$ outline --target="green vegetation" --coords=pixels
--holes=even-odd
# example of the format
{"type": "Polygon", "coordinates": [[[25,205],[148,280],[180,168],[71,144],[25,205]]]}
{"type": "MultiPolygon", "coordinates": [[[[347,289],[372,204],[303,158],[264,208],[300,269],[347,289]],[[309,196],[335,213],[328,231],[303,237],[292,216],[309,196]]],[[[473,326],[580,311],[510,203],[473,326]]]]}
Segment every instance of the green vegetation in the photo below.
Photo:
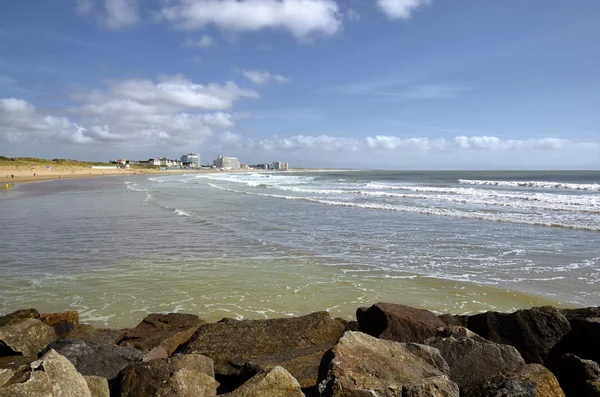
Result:
{"type": "Polygon", "coordinates": [[[100,166],[108,166],[112,164],[105,162],[83,162],[75,160],[67,159],[51,159],[53,160],[46,159],[27,157],[19,157],[13,158],[4,156],[0,156],[0,166],[44,166],[51,165],[72,166],[87,167],[95,165],[100,166]]]}

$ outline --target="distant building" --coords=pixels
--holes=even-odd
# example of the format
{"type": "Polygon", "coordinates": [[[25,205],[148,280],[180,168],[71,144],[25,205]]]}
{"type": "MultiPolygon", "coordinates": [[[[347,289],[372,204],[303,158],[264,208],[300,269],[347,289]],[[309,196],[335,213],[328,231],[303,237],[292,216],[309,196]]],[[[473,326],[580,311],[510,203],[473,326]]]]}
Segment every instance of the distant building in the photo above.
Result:
{"type": "Polygon", "coordinates": [[[218,168],[231,169],[240,169],[241,166],[239,161],[236,157],[231,157],[219,156],[218,158],[213,161],[214,166],[218,168]]]}
{"type": "Polygon", "coordinates": [[[271,168],[275,170],[288,170],[288,163],[285,162],[275,161],[272,163],[271,164],[271,168]]]}
{"type": "Polygon", "coordinates": [[[201,159],[199,154],[191,153],[180,156],[182,157],[181,158],[181,162],[183,166],[185,166],[193,168],[200,168],[201,166],[201,159]]]}

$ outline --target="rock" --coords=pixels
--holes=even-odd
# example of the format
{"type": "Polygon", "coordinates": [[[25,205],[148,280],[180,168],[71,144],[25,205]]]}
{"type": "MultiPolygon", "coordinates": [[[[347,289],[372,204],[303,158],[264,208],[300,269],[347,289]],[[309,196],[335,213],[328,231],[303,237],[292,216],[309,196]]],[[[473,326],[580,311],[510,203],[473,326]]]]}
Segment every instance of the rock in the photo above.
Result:
{"type": "Polygon", "coordinates": [[[196,354],[178,355],[165,359],[158,359],[134,364],[122,370],[115,380],[115,387],[120,393],[121,397],[156,396],[165,397],[169,396],[178,397],[192,397],[215,396],[218,384],[213,377],[214,372],[212,360],[205,356],[196,354]]]}
{"type": "Polygon", "coordinates": [[[524,365],[525,363],[518,351],[512,346],[479,341],[466,337],[457,339],[453,338],[433,338],[428,340],[427,344],[439,350],[441,355],[450,368],[450,379],[457,383],[462,393],[467,393],[476,385],[496,374],[516,369],[524,365]]]}
{"type": "Polygon", "coordinates": [[[539,364],[529,364],[504,374],[498,374],[491,378],[474,387],[466,396],[471,397],[488,397],[503,396],[510,397],[514,396],[521,397],[566,397],[553,374],[547,369],[539,364]]]}
{"type": "Polygon", "coordinates": [[[95,328],[86,324],[82,324],[70,333],[70,338],[83,340],[87,342],[105,344],[117,344],[125,333],[131,329],[115,329],[95,328]]]}
{"type": "Polygon", "coordinates": [[[338,316],[335,320],[343,324],[345,328],[345,331],[359,331],[359,326],[357,321],[349,321],[343,318],[339,317],[338,316]]]}
{"type": "Polygon", "coordinates": [[[86,381],[82,375],[78,373],[74,366],[62,355],[51,349],[42,356],[40,360],[35,361],[31,363],[32,371],[42,371],[47,374],[51,384],[55,396],[59,397],[92,397],[86,381]]]}
{"type": "Polygon", "coordinates": [[[231,393],[223,395],[225,397],[261,397],[265,396],[274,397],[304,397],[304,393],[301,391],[301,387],[297,380],[284,368],[276,365],[272,369],[264,371],[256,375],[231,393]]]}
{"type": "Polygon", "coordinates": [[[51,344],[49,348],[53,349],[67,358],[77,369],[81,374],[89,376],[100,376],[112,380],[124,368],[130,365],[142,361],[144,354],[138,350],[127,348],[109,344],[99,344],[91,343],[76,339],[62,339],[51,344]]]}
{"type": "Polygon", "coordinates": [[[552,349],[548,358],[547,363],[548,367],[553,369],[555,361],[560,359],[563,355],[569,353],[574,354],[583,359],[588,359],[600,363],[600,343],[596,342],[600,340],[600,318],[596,317],[591,317],[587,318],[571,318],[572,328],[552,349]]]}
{"type": "Polygon", "coordinates": [[[49,344],[55,340],[56,336],[53,328],[46,325],[39,320],[30,318],[26,318],[0,328],[0,356],[22,355],[25,356],[35,356],[45,348],[49,344]]]}
{"type": "Polygon", "coordinates": [[[339,397],[372,396],[384,397],[401,396],[459,396],[458,386],[447,378],[449,370],[437,349],[428,346],[411,343],[400,343],[376,338],[363,333],[350,331],[345,333],[336,345],[324,355],[319,371],[319,390],[322,397],[339,397]]]}
{"type": "Polygon", "coordinates": [[[552,307],[538,307],[527,310],[519,310],[513,313],[488,312],[471,316],[468,320],[468,328],[484,338],[497,343],[509,344],[517,348],[527,363],[544,363],[551,349],[562,337],[568,333],[571,327],[566,317],[556,309],[552,307]]]}
{"type": "Polygon", "coordinates": [[[91,394],[91,397],[110,397],[110,392],[109,385],[107,379],[103,377],[93,376],[84,376],[91,394]]]}
{"type": "Polygon", "coordinates": [[[442,321],[448,326],[452,326],[467,327],[467,324],[469,316],[467,315],[442,314],[437,317],[442,321]]]}
{"type": "Polygon", "coordinates": [[[302,388],[309,388],[317,386],[318,370],[321,360],[324,355],[332,346],[332,344],[322,344],[306,349],[295,350],[289,353],[284,352],[273,356],[266,356],[252,359],[243,365],[242,372],[242,378],[249,378],[261,372],[272,368],[276,366],[281,366],[297,375],[294,378],[298,381],[302,388]]]}
{"type": "Polygon", "coordinates": [[[4,385],[15,375],[16,371],[12,369],[8,368],[4,368],[0,369],[0,387],[4,385]]]}
{"type": "Polygon", "coordinates": [[[118,344],[122,346],[133,347],[145,351],[149,351],[160,346],[164,348],[168,355],[172,354],[178,347],[189,339],[201,325],[206,324],[206,322],[198,318],[198,316],[190,314],[171,313],[169,314],[151,314],[144,318],[141,323],[131,330],[124,334],[118,344]]]}
{"type": "Polygon", "coordinates": [[[79,313],[76,311],[70,311],[68,312],[63,312],[44,314],[39,314],[39,319],[47,325],[53,327],[58,337],[61,338],[65,337],[69,335],[78,327],[79,323],[79,313]]]}
{"type": "Polygon", "coordinates": [[[420,343],[424,342],[427,338],[435,336],[437,328],[447,326],[431,312],[402,305],[389,303],[378,303],[368,308],[359,308],[356,315],[359,325],[359,330],[372,336],[380,338],[400,342],[411,342],[420,343]]]}
{"type": "Polygon", "coordinates": [[[200,353],[212,358],[215,364],[215,371],[218,381],[224,384],[220,391],[231,391],[267,366],[281,365],[308,388],[307,379],[316,380],[320,359],[319,355],[331,347],[337,341],[344,331],[344,325],[330,318],[327,312],[319,312],[300,317],[259,320],[248,320],[208,324],[201,326],[185,345],[180,349],[182,353],[200,353]]]}
{"type": "Polygon", "coordinates": [[[0,316],[0,327],[4,327],[4,326],[13,324],[19,322],[24,319],[39,319],[39,312],[35,309],[21,309],[6,315],[0,316]]]}
{"type": "Polygon", "coordinates": [[[600,397],[600,380],[596,380],[598,381],[590,381],[586,382],[586,388],[585,388],[583,396],[586,397],[600,397]]]}
{"type": "Polygon", "coordinates": [[[592,307],[572,309],[559,309],[566,317],[570,321],[584,320],[590,318],[596,317],[600,317],[600,306],[596,307],[592,307]]]}
{"type": "Polygon", "coordinates": [[[584,396],[587,382],[592,382],[596,380],[600,380],[600,365],[594,361],[582,359],[575,355],[571,354],[564,354],[559,360],[555,360],[551,369],[556,376],[562,388],[567,396],[584,396]]]}
{"type": "Polygon", "coordinates": [[[47,374],[42,371],[34,371],[29,374],[27,379],[22,382],[8,385],[0,388],[0,397],[55,397],[51,382],[47,374]]]}
{"type": "Polygon", "coordinates": [[[436,337],[447,338],[447,337],[460,338],[468,338],[476,340],[476,341],[484,343],[489,342],[484,338],[480,337],[479,335],[472,331],[467,328],[460,326],[448,326],[444,328],[438,328],[436,332],[436,337]]]}
{"type": "Polygon", "coordinates": [[[495,377],[479,385],[470,391],[465,397],[538,397],[538,392],[537,387],[532,380],[523,378],[511,378],[495,377]]]}

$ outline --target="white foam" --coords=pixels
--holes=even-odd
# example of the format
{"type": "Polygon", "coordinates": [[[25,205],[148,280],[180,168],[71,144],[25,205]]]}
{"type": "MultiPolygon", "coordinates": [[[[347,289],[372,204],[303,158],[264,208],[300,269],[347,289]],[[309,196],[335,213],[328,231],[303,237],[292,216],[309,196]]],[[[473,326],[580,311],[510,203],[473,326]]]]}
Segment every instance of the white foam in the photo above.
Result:
{"type": "Polygon", "coordinates": [[[559,182],[539,181],[505,181],[483,180],[471,180],[459,179],[458,182],[462,184],[479,185],[504,186],[509,187],[528,187],[548,189],[554,188],[559,189],[587,190],[592,191],[600,191],[600,184],[579,184],[559,182]]]}
{"type": "Polygon", "coordinates": [[[180,209],[175,209],[173,210],[177,215],[182,216],[190,217],[194,214],[180,209]]]}

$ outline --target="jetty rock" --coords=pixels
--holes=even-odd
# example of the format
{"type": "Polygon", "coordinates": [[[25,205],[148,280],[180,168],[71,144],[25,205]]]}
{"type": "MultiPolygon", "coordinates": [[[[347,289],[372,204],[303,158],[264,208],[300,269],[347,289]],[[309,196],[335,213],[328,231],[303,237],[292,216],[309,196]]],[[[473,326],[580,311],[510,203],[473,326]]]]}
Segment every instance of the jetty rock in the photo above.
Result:
{"type": "Polygon", "coordinates": [[[232,392],[222,395],[224,397],[261,397],[265,396],[274,397],[305,397],[305,396],[298,381],[284,368],[279,366],[276,366],[271,369],[259,373],[253,377],[241,386],[232,392]]]}
{"type": "Polygon", "coordinates": [[[231,391],[264,369],[278,365],[283,367],[297,379],[303,387],[315,387],[319,365],[323,354],[336,343],[344,331],[344,325],[330,317],[327,312],[318,312],[298,317],[257,320],[230,321],[206,324],[199,327],[193,336],[178,350],[183,354],[195,353],[205,355],[214,360],[216,379],[223,384],[221,391],[231,391]]]}
{"type": "Polygon", "coordinates": [[[177,355],[164,359],[157,359],[131,365],[123,369],[113,383],[113,394],[122,397],[159,396],[164,397],[215,397],[218,384],[214,378],[214,369],[212,359],[199,354],[188,354],[186,355],[177,355]]]}
{"type": "Polygon", "coordinates": [[[459,397],[459,387],[448,378],[449,369],[438,350],[432,347],[413,343],[403,343],[379,339],[360,332],[347,331],[336,345],[324,355],[319,371],[319,392],[322,397],[343,397],[366,396],[391,397],[399,396],[424,397],[459,397]]]}
{"type": "Polygon", "coordinates": [[[179,346],[188,341],[200,326],[207,323],[197,316],[191,314],[171,313],[169,314],[151,314],[144,318],[141,323],[134,328],[125,332],[117,343],[121,346],[137,348],[143,351],[150,351],[157,348],[162,348],[169,355],[174,353],[179,346]]]}
{"type": "Polygon", "coordinates": [[[368,308],[359,308],[356,313],[359,331],[378,338],[400,342],[409,342],[422,343],[427,339],[436,335],[438,328],[447,326],[435,314],[429,311],[398,304],[380,302],[375,304],[368,308]]]}
{"type": "Polygon", "coordinates": [[[28,357],[36,357],[47,345],[56,340],[56,334],[53,328],[48,326],[39,320],[32,318],[24,318],[10,323],[0,328],[0,356],[7,356],[20,355],[28,357]]]}

